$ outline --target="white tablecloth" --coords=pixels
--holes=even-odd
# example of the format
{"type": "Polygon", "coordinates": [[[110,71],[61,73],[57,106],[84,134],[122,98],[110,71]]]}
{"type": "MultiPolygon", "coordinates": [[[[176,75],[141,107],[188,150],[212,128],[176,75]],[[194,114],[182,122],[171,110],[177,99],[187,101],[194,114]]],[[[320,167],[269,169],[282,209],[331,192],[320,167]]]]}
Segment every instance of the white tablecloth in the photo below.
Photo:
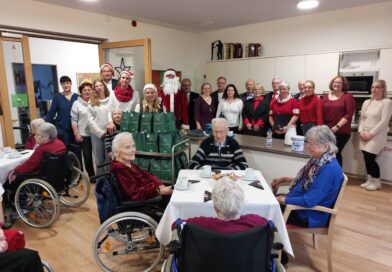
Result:
{"type": "Polygon", "coordinates": [[[1,197],[4,191],[3,190],[2,184],[4,184],[7,180],[9,173],[16,167],[24,162],[32,155],[33,151],[34,150],[26,150],[22,152],[24,153],[21,157],[12,159],[7,157],[10,155],[6,154],[5,158],[0,159],[0,197],[1,197]]]}
{"type": "MultiPolygon", "coordinates": [[[[216,217],[213,207],[212,201],[204,202],[204,190],[212,192],[213,185],[216,181],[211,178],[201,178],[200,174],[202,170],[181,170],[178,177],[186,177],[189,179],[200,180],[199,183],[192,184],[189,190],[175,190],[159,224],[156,233],[157,237],[162,244],[166,245],[170,242],[172,232],[171,227],[173,222],[178,218],[186,219],[198,216],[203,216],[216,217]]],[[[257,214],[270,220],[274,221],[280,235],[286,251],[293,256],[293,251],[290,242],[281,211],[280,206],[264,178],[260,172],[256,170],[256,176],[262,183],[264,190],[247,185],[252,182],[239,179],[238,182],[245,194],[245,204],[241,214],[257,214]]],[[[223,171],[223,173],[228,172],[233,172],[239,176],[243,176],[244,171],[223,171]]]]}

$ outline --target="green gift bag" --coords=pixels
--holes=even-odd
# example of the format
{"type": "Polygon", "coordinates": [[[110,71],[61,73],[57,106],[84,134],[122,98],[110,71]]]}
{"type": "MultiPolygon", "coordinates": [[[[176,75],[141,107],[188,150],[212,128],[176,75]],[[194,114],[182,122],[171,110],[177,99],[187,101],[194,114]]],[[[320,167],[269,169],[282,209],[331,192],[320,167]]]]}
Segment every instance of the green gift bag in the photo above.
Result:
{"type": "Polygon", "coordinates": [[[153,117],[153,132],[156,133],[164,133],[169,132],[169,129],[167,121],[167,117],[168,113],[160,112],[162,113],[155,113],[153,117]]]}
{"type": "Polygon", "coordinates": [[[173,134],[171,133],[162,133],[160,134],[159,135],[159,152],[162,153],[170,154],[174,142],[173,139],[173,134]]]}
{"type": "Polygon", "coordinates": [[[161,174],[161,164],[159,159],[154,158],[150,160],[150,173],[156,176],[161,179],[162,179],[161,174]]]}
{"type": "Polygon", "coordinates": [[[138,160],[138,164],[139,168],[143,169],[147,171],[150,171],[150,158],[139,157],[138,160]]]}
{"type": "Polygon", "coordinates": [[[135,142],[136,150],[139,151],[145,151],[145,133],[133,132],[132,134],[134,142],[135,142]]]}
{"type": "Polygon", "coordinates": [[[130,116],[130,112],[124,112],[123,111],[122,116],[120,127],[120,131],[128,131],[128,125],[130,116]]]}
{"type": "Polygon", "coordinates": [[[160,161],[161,165],[161,169],[160,174],[161,172],[161,179],[171,181],[173,173],[172,172],[172,164],[171,159],[161,159],[160,161]]]}
{"type": "Polygon", "coordinates": [[[185,152],[182,152],[177,158],[180,160],[181,164],[181,169],[188,169],[189,165],[188,158],[185,152]]]}
{"type": "Polygon", "coordinates": [[[173,112],[169,112],[167,113],[166,114],[167,131],[168,132],[173,132],[177,131],[175,117],[173,112]]]}
{"type": "MultiPolygon", "coordinates": [[[[184,140],[184,137],[182,132],[181,132],[178,131],[173,133],[174,140],[174,144],[176,144],[184,140]]],[[[179,145],[175,148],[175,152],[177,152],[185,148],[185,143],[179,145]]]]}
{"type": "Polygon", "coordinates": [[[128,114],[128,118],[127,131],[130,132],[139,132],[140,124],[140,113],[136,112],[127,112],[128,114]]]}
{"type": "Polygon", "coordinates": [[[151,133],[152,131],[152,125],[153,113],[142,113],[141,116],[140,132],[151,133]]]}
{"type": "Polygon", "coordinates": [[[145,151],[148,152],[158,152],[158,134],[154,133],[146,133],[145,136],[145,151]]]}

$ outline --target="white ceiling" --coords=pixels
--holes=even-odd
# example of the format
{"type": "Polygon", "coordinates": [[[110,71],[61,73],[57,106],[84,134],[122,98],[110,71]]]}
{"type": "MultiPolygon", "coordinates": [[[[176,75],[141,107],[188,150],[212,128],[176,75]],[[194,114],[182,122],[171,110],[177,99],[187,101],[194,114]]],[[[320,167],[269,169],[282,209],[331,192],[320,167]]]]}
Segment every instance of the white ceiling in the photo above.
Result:
{"type": "Polygon", "coordinates": [[[390,1],[392,0],[319,0],[320,4],[317,9],[310,11],[301,11],[296,8],[296,5],[299,0],[98,0],[95,2],[88,2],[80,0],[34,0],[36,1],[48,3],[101,14],[132,20],[142,21],[142,22],[161,25],[194,32],[201,32],[236,26],[291,17],[359,6],[390,1]]]}

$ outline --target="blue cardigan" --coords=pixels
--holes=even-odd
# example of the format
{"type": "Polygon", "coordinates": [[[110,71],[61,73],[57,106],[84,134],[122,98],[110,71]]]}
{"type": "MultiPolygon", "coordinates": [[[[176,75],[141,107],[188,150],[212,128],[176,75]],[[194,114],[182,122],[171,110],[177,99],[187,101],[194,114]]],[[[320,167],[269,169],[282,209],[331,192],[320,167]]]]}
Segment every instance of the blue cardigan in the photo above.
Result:
{"type": "Polygon", "coordinates": [[[70,114],[73,103],[78,99],[78,95],[74,93],[69,101],[64,95],[60,94],[56,94],[54,97],[49,111],[45,118],[45,122],[51,122],[56,114],[55,125],[59,135],[63,134],[66,131],[71,131],[71,118],[70,114]]]}
{"type": "MultiPolygon", "coordinates": [[[[330,163],[326,164],[320,169],[311,186],[307,191],[302,191],[300,182],[290,191],[285,200],[286,204],[291,204],[310,208],[318,205],[330,208],[335,202],[344,179],[342,170],[337,160],[333,159],[330,163]]],[[[311,228],[327,226],[330,215],[327,213],[316,211],[295,211],[300,218],[307,219],[311,228]]]]}

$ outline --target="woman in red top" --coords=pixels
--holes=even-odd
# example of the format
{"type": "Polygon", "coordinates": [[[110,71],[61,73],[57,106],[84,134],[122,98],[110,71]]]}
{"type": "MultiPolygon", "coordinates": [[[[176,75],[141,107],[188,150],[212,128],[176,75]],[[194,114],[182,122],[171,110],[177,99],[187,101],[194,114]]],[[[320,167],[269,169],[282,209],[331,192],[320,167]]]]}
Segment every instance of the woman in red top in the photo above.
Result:
{"type": "Polygon", "coordinates": [[[29,149],[34,150],[37,146],[35,139],[35,135],[37,127],[42,124],[45,123],[44,119],[40,118],[39,118],[32,120],[30,124],[31,129],[31,133],[28,137],[25,144],[25,149],[29,149]]]}
{"type": "Polygon", "coordinates": [[[315,83],[311,80],[307,80],[304,84],[304,97],[299,100],[300,118],[301,128],[304,136],[310,128],[314,126],[323,124],[323,120],[322,103],[319,97],[315,95],[314,91],[315,87],[315,83]]]}
{"type": "Polygon", "coordinates": [[[335,133],[337,144],[338,150],[336,157],[342,167],[342,156],[341,154],[344,147],[348,141],[351,135],[351,122],[355,109],[355,101],[353,96],[348,91],[349,84],[346,78],[341,76],[335,76],[331,81],[329,85],[331,92],[328,94],[324,95],[322,102],[323,106],[323,116],[324,124],[331,128],[331,130],[335,133]]]}
{"type": "MultiPolygon", "coordinates": [[[[112,143],[112,149],[115,159],[111,164],[110,172],[116,175],[122,191],[123,197],[130,200],[139,201],[153,198],[159,195],[165,196],[169,196],[172,194],[172,190],[170,186],[165,186],[157,177],[142,169],[141,169],[134,163],[136,151],[135,144],[131,133],[125,132],[117,134],[112,143]]],[[[166,198],[163,203],[168,203],[166,198]]]]}
{"type": "Polygon", "coordinates": [[[243,133],[249,135],[261,136],[266,137],[266,132],[269,126],[268,119],[270,101],[268,97],[264,96],[264,89],[263,85],[259,83],[255,85],[254,92],[254,96],[252,99],[246,100],[243,109],[242,116],[244,119],[244,129],[243,133]]]}
{"type": "Polygon", "coordinates": [[[273,130],[273,137],[275,138],[284,139],[285,135],[289,126],[295,126],[297,121],[299,117],[299,104],[297,100],[291,96],[289,92],[290,88],[289,84],[283,81],[279,86],[279,96],[271,101],[269,116],[269,122],[273,130]]]}

